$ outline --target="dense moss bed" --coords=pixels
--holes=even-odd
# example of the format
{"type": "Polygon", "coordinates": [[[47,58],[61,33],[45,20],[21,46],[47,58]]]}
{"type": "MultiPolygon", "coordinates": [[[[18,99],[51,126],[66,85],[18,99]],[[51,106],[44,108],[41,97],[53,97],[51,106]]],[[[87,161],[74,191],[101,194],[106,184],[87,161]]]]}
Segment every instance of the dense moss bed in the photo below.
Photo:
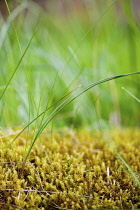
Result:
{"type": "Polygon", "coordinates": [[[23,176],[19,178],[20,169],[23,161],[23,157],[32,139],[32,133],[30,136],[24,133],[13,142],[12,147],[8,146],[16,133],[8,136],[1,132],[0,143],[0,154],[1,158],[0,171],[0,178],[1,182],[0,191],[0,209],[54,209],[140,209],[140,187],[128,169],[116,155],[118,151],[121,156],[131,168],[138,180],[140,181],[140,130],[117,130],[103,133],[84,131],[75,131],[66,129],[68,130],[56,131],[52,134],[48,131],[44,132],[35,144],[25,166],[23,176]]]}

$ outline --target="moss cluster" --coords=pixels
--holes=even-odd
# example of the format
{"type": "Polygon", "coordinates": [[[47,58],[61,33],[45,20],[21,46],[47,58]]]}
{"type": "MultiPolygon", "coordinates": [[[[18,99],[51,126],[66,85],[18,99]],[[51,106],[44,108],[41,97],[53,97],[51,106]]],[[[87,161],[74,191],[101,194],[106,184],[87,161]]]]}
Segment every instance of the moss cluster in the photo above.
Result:
{"type": "Polygon", "coordinates": [[[71,130],[66,130],[64,131],[57,131],[51,136],[50,132],[43,133],[36,143],[32,150],[25,167],[23,175],[20,179],[18,177],[22,163],[25,150],[30,144],[32,136],[28,136],[28,141],[26,141],[27,135],[26,133],[22,134],[13,144],[12,147],[8,147],[9,143],[15,136],[3,137],[4,133],[1,133],[0,142],[1,147],[0,150],[1,161],[0,170],[0,180],[2,180],[0,188],[0,208],[3,209],[55,209],[134,209],[140,209],[140,188],[132,176],[115,154],[117,150],[119,153],[129,165],[139,180],[140,180],[140,157],[139,153],[140,143],[140,130],[127,130],[113,131],[110,133],[101,134],[97,132],[93,132],[83,131],[75,132],[71,130]]]}

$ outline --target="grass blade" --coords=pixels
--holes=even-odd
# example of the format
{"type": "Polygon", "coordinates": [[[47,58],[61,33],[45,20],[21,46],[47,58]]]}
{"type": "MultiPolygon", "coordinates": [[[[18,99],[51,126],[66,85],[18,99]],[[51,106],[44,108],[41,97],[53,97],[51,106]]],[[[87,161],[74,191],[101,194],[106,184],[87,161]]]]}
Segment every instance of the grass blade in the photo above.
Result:
{"type": "Polygon", "coordinates": [[[17,70],[25,55],[34,37],[36,33],[37,29],[37,28],[36,26],[34,33],[33,33],[31,38],[27,46],[20,59],[16,67],[9,80],[5,88],[0,97],[0,101],[1,100],[6,91],[12,80],[17,70]]]}
{"type": "Polygon", "coordinates": [[[135,72],[131,73],[123,74],[118,75],[103,79],[93,83],[87,86],[82,90],[74,95],[69,97],[65,100],[59,105],[56,108],[50,115],[47,119],[43,124],[41,128],[38,131],[30,146],[30,147],[24,160],[25,163],[27,159],[30,154],[31,151],[37,139],[45,128],[58,113],[64,108],[77,98],[84,93],[90,89],[95,86],[103,83],[108,81],[120,78],[128,76],[137,75],[135,74],[140,74],[140,70],[139,72],[135,72]]]}
{"type": "Polygon", "coordinates": [[[22,3],[24,4],[21,4],[18,6],[11,12],[12,19],[12,21],[10,16],[9,16],[3,26],[0,33],[0,49],[2,48],[4,41],[5,38],[8,30],[13,19],[14,20],[17,16],[17,15],[25,9],[27,8],[27,4],[26,3],[22,3]]]}
{"type": "Polygon", "coordinates": [[[87,36],[98,23],[105,15],[113,6],[118,0],[116,0],[112,1],[112,2],[103,12],[96,21],[89,29],[86,33],[84,37],[80,40],[80,42],[84,40],[87,36]]]}
{"type": "Polygon", "coordinates": [[[9,146],[11,146],[11,145],[20,135],[22,133],[34,122],[40,117],[46,113],[46,111],[47,111],[57,104],[69,95],[76,90],[78,90],[76,89],[82,86],[80,85],[78,86],[74,89],[65,95],[53,104],[49,107],[47,108],[46,106],[46,109],[35,118],[21,130],[21,131],[12,141],[9,146]]]}
{"type": "Polygon", "coordinates": [[[121,88],[124,90],[132,97],[137,101],[140,103],[140,100],[129,91],[123,87],[121,88]]]}
{"type": "Polygon", "coordinates": [[[94,24],[92,24],[90,28],[86,31],[85,35],[80,39],[77,46],[73,51],[69,57],[67,61],[64,69],[62,70],[61,75],[61,77],[63,73],[66,68],[74,57],[76,53],[79,49],[84,40],[88,35],[95,27],[105,15],[113,6],[118,0],[113,0],[109,5],[101,14],[97,19],[94,24]]]}
{"type": "Polygon", "coordinates": [[[140,188],[140,182],[133,171],[132,170],[131,168],[125,161],[119,153],[116,153],[117,156],[128,170],[134,179],[137,183],[140,188]]]}

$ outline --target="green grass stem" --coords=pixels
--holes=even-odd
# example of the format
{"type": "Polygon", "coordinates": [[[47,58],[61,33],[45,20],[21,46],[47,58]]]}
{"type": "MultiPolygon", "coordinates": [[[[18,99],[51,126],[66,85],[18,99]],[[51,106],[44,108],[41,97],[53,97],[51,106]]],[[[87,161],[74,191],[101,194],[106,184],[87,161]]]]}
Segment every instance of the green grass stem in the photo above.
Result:
{"type": "Polygon", "coordinates": [[[140,182],[135,174],[131,168],[122,157],[117,151],[116,155],[121,161],[123,164],[127,169],[134,179],[140,188],[140,182]]]}
{"type": "Polygon", "coordinates": [[[138,98],[125,88],[123,87],[121,88],[124,90],[132,97],[137,101],[140,103],[140,100],[138,98]]]}
{"type": "Polygon", "coordinates": [[[35,33],[33,33],[31,38],[29,42],[22,55],[17,65],[10,78],[5,88],[0,97],[0,101],[1,100],[6,91],[10,84],[15,74],[18,69],[18,68],[22,61],[31,43],[36,33],[37,29],[36,27],[34,32],[35,33]]]}
{"type": "MultiPolygon", "coordinates": [[[[73,96],[68,97],[67,99],[63,101],[60,105],[57,106],[55,110],[54,110],[43,124],[39,130],[38,131],[30,146],[30,147],[24,160],[24,162],[26,162],[28,157],[29,156],[32,149],[37,139],[45,128],[58,113],[64,108],[77,98],[84,93],[90,89],[95,86],[103,83],[112,80],[128,76],[137,75],[135,74],[140,74],[140,72],[132,72],[134,73],[130,73],[118,75],[107,78],[96,82],[89,85],[82,90],[78,93],[77,93],[73,96]]],[[[27,126],[28,128],[28,125],[27,126]]]]}

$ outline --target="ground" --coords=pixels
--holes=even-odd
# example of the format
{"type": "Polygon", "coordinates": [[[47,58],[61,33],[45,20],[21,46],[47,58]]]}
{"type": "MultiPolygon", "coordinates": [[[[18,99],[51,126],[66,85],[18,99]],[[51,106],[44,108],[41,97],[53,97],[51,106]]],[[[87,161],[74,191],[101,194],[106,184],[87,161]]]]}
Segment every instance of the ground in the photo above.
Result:
{"type": "Polygon", "coordinates": [[[0,203],[2,209],[140,209],[140,192],[139,188],[140,168],[139,144],[140,131],[127,129],[111,131],[112,132],[86,131],[76,131],[67,129],[53,132],[47,131],[42,133],[32,149],[25,166],[23,174],[20,178],[21,169],[24,156],[30,146],[33,134],[27,136],[26,132],[21,134],[9,148],[9,143],[13,140],[18,131],[12,131],[14,135],[5,136],[5,134],[1,132],[1,147],[0,151],[1,155],[0,178],[2,181],[0,189],[1,199],[0,203]],[[28,143],[26,140],[28,137],[28,143]]]}

